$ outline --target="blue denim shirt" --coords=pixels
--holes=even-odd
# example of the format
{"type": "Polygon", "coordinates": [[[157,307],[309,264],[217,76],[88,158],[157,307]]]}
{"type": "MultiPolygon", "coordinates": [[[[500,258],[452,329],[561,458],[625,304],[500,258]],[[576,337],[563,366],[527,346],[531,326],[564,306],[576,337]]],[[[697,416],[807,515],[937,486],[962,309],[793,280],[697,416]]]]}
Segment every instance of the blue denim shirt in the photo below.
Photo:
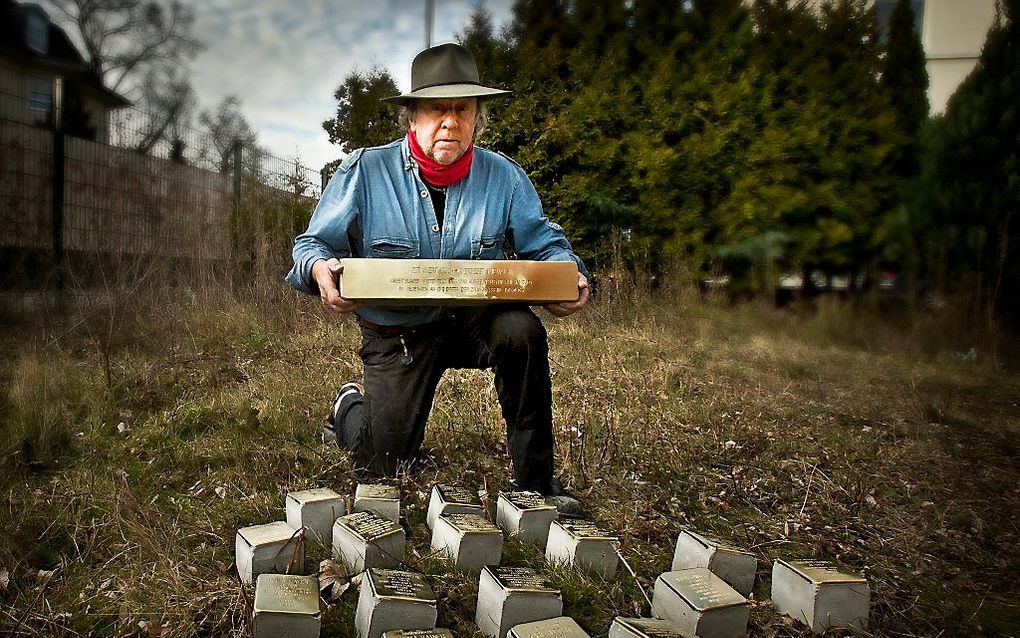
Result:
{"type": "MultiPolygon", "coordinates": [[[[521,167],[501,154],[475,147],[472,166],[466,178],[448,187],[443,228],[439,227],[428,191],[420,176],[405,138],[384,146],[360,149],[347,156],[328,184],[310,220],[308,229],[296,238],[293,250],[294,266],[285,278],[292,287],[309,294],[319,294],[310,269],[317,259],[356,257],[478,259],[502,259],[505,239],[523,259],[546,261],[575,261],[583,274],[588,274],[581,259],[573,252],[560,226],[545,218],[536,190],[521,167]]],[[[366,320],[382,325],[418,325],[439,319],[443,311],[440,307],[409,306],[364,307],[355,311],[366,320]]]]}

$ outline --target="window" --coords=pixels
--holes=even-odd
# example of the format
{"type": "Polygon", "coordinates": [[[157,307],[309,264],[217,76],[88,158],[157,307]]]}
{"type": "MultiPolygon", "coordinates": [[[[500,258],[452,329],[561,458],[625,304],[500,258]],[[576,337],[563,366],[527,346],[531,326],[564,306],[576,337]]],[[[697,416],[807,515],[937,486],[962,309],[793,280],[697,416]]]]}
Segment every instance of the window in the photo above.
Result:
{"type": "Polygon", "coordinates": [[[53,78],[45,76],[31,76],[29,79],[29,109],[33,112],[43,112],[48,113],[52,110],[53,98],[53,78]]]}
{"type": "Polygon", "coordinates": [[[31,12],[26,15],[27,21],[27,40],[28,46],[36,52],[44,55],[48,53],[48,36],[49,26],[46,17],[37,12],[31,12]]]}
{"type": "MultiPolygon", "coordinates": [[[[874,6],[876,20],[880,33],[880,43],[885,44],[888,39],[888,30],[890,19],[898,0],[876,0],[874,6]]],[[[914,31],[918,36],[922,36],[923,23],[925,4],[925,0],[910,0],[911,8],[914,14],[914,31]]]]}

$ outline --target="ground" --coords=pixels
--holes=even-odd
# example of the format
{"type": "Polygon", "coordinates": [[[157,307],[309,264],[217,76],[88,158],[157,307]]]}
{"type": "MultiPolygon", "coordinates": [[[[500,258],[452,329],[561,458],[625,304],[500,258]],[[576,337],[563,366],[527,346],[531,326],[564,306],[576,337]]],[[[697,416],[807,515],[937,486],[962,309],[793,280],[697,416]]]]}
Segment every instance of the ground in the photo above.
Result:
{"type": "MultiPolygon", "coordinates": [[[[550,331],[559,473],[600,523],[618,532],[635,581],[625,569],[608,581],[566,569],[549,570],[564,592],[565,610],[594,636],[605,636],[613,616],[649,614],[641,592],[669,567],[677,532],[685,525],[753,550],[759,562],[749,636],[802,636],[807,630],[768,606],[770,563],[778,557],[825,557],[867,575],[873,589],[870,636],[1015,635],[1020,622],[1020,543],[1016,513],[1020,508],[1020,377],[950,325],[948,316],[894,317],[852,303],[822,302],[814,307],[777,310],[757,302],[733,306],[684,290],[610,291],[581,315],[561,320],[543,316],[550,331]]],[[[288,292],[194,294],[175,291],[142,303],[113,296],[61,314],[7,322],[0,335],[0,481],[9,498],[0,515],[0,632],[31,636],[248,636],[252,596],[231,574],[234,532],[240,526],[282,519],[285,492],[324,485],[351,494],[357,479],[344,453],[318,442],[319,426],[335,386],[359,375],[357,327],[288,292]]],[[[407,567],[429,573],[440,598],[440,625],[472,636],[476,580],[452,574],[430,554],[424,515],[429,484],[440,479],[496,492],[509,486],[511,472],[490,372],[452,371],[443,380],[431,418],[426,457],[400,484],[410,532],[407,567]]],[[[353,595],[325,612],[322,636],[352,636],[353,595]]],[[[503,564],[543,566],[541,553],[516,541],[507,541],[503,564]]],[[[309,546],[309,566],[328,555],[327,548],[309,546]]]]}

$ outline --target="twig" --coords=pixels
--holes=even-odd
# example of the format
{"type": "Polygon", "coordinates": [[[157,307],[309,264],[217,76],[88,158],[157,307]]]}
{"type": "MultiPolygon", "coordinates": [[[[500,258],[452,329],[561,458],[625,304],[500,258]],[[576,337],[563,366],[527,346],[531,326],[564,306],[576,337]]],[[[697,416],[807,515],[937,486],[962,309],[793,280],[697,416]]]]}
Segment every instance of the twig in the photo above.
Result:
{"type": "Polygon", "coordinates": [[[614,543],[614,549],[628,572],[634,580],[638,587],[642,595],[648,604],[650,610],[651,609],[652,603],[646,591],[640,582],[635,572],[629,564],[629,563],[623,555],[620,547],[618,543],[614,543]]]}
{"type": "Polygon", "coordinates": [[[814,476],[817,469],[817,465],[813,465],[806,490],[804,500],[800,509],[799,516],[802,516],[806,507],[806,503],[807,503],[814,476]]]}

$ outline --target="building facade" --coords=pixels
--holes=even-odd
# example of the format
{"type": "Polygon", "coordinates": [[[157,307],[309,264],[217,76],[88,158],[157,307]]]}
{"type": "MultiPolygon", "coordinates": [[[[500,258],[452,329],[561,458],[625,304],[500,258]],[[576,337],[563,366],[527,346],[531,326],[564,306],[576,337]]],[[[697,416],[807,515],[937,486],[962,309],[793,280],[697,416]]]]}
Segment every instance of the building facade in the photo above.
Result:
{"type": "MultiPolygon", "coordinates": [[[[931,114],[938,114],[944,111],[950,97],[959,85],[974,68],[979,58],[988,31],[992,25],[996,15],[996,0],[910,0],[915,14],[915,24],[920,33],[929,79],[928,96],[931,114]]],[[[884,30],[897,0],[876,0],[874,5],[879,26],[884,30]]]]}
{"type": "Polygon", "coordinates": [[[105,87],[60,27],[52,23],[43,8],[33,3],[20,4],[12,0],[0,0],[0,119],[35,126],[51,127],[57,79],[61,84],[64,122],[70,134],[106,143],[109,135],[109,112],[130,105],[128,100],[105,87]]]}

